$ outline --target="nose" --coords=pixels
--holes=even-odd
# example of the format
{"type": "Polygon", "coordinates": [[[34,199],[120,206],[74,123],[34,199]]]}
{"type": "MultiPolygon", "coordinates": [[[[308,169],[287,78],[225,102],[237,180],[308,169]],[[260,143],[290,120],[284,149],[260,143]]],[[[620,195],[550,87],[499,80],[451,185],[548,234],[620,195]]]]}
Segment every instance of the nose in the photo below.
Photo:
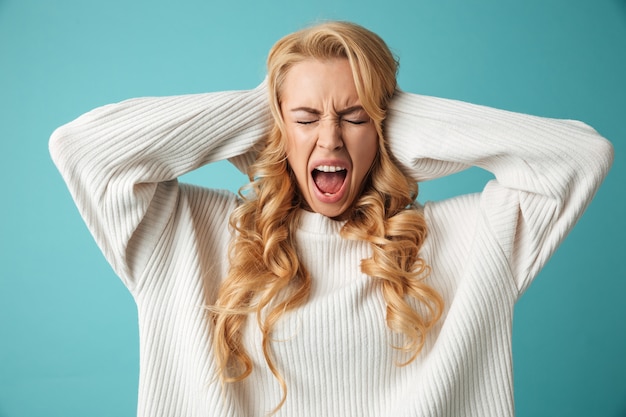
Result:
{"type": "Polygon", "coordinates": [[[341,149],[343,146],[343,141],[342,137],[341,128],[339,124],[333,121],[327,120],[320,124],[320,127],[317,142],[317,146],[331,151],[341,149]]]}

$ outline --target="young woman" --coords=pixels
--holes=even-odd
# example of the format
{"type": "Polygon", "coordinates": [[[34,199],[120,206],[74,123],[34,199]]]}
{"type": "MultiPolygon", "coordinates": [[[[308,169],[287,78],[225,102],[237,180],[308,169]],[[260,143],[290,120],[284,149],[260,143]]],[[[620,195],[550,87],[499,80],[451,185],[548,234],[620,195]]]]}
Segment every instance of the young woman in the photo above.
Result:
{"type": "Polygon", "coordinates": [[[612,146],[589,127],[579,122],[540,118],[453,101],[405,93],[396,88],[396,61],[380,37],[357,25],[330,21],[281,38],[268,55],[268,79],[254,90],[130,100],[96,109],[54,132],[50,143],[51,153],[97,243],[136,301],[140,325],[139,416],[262,416],[272,413],[287,416],[513,416],[511,326],[513,305],[569,231],[595,193],[612,162],[612,146]],[[420,205],[415,202],[418,182],[447,175],[470,166],[479,166],[495,174],[482,192],[420,205]],[[177,177],[207,163],[227,158],[250,176],[250,183],[239,195],[178,183],[177,177]]]}

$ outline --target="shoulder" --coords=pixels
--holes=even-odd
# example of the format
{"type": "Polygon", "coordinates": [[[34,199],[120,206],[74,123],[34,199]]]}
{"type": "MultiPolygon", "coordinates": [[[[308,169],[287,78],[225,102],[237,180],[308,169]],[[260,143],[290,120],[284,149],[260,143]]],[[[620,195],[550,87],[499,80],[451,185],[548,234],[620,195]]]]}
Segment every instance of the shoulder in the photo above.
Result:
{"type": "Polygon", "coordinates": [[[480,193],[473,193],[459,196],[439,201],[429,201],[424,204],[423,211],[428,231],[424,249],[432,256],[439,258],[442,256],[446,258],[451,257],[457,258],[466,256],[470,249],[472,240],[479,226],[478,218],[480,214],[480,193]]]}
{"type": "Polygon", "coordinates": [[[427,201],[423,206],[424,215],[430,226],[450,227],[471,222],[478,215],[481,193],[470,193],[438,201],[427,201]]]}
{"type": "Polygon", "coordinates": [[[184,219],[190,219],[193,223],[195,228],[203,229],[202,232],[208,232],[213,235],[227,232],[229,219],[232,212],[240,202],[239,197],[231,191],[220,189],[211,189],[196,185],[185,183],[181,183],[180,188],[180,198],[176,217],[181,220],[184,219]]]}
{"type": "Polygon", "coordinates": [[[235,206],[239,204],[239,199],[237,195],[231,191],[222,189],[216,189],[208,188],[197,185],[186,183],[180,183],[181,202],[183,202],[199,214],[202,213],[211,213],[216,214],[224,210],[231,211],[235,206]]]}

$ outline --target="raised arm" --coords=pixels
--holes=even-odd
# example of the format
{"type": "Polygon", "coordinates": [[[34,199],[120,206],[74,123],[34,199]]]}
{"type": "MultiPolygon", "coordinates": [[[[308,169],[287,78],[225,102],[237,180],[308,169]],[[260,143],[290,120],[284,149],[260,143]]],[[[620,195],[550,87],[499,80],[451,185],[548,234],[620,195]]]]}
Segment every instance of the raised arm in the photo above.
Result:
{"type": "Polygon", "coordinates": [[[495,180],[489,182],[480,196],[478,208],[486,219],[510,263],[519,291],[524,290],[579,218],[607,174],[613,159],[613,147],[590,127],[580,122],[537,117],[449,100],[398,92],[391,103],[385,129],[393,153],[403,166],[421,181],[440,177],[475,165],[495,174],[495,180]]]}
{"type": "Polygon", "coordinates": [[[210,162],[229,158],[241,169],[254,158],[254,147],[269,129],[271,118],[267,104],[265,83],[251,90],[155,98],[134,99],[98,108],[57,129],[51,137],[49,146],[52,157],[66,182],[79,210],[95,239],[111,265],[126,284],[131,287],[142,266],[129,257],[128,244],[143,221],[149,223],[151,236],[158,236],[174,211],[178,192],[177,177],[210,162]]]}

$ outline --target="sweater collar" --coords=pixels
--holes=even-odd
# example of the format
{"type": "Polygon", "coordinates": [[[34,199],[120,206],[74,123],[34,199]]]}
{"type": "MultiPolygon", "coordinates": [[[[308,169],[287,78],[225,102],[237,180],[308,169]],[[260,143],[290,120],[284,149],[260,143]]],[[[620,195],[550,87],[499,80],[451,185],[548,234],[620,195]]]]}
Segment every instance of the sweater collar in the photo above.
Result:
{"type": "Polygon", "coordinates": [[[304,210],[300,210],[299,217],[299,230],[310,233],[319,234],[326,234],[330,235],[339,233],[342,227],[345,225],[346,221],[337,221],[321,214],[304,210]]]}

